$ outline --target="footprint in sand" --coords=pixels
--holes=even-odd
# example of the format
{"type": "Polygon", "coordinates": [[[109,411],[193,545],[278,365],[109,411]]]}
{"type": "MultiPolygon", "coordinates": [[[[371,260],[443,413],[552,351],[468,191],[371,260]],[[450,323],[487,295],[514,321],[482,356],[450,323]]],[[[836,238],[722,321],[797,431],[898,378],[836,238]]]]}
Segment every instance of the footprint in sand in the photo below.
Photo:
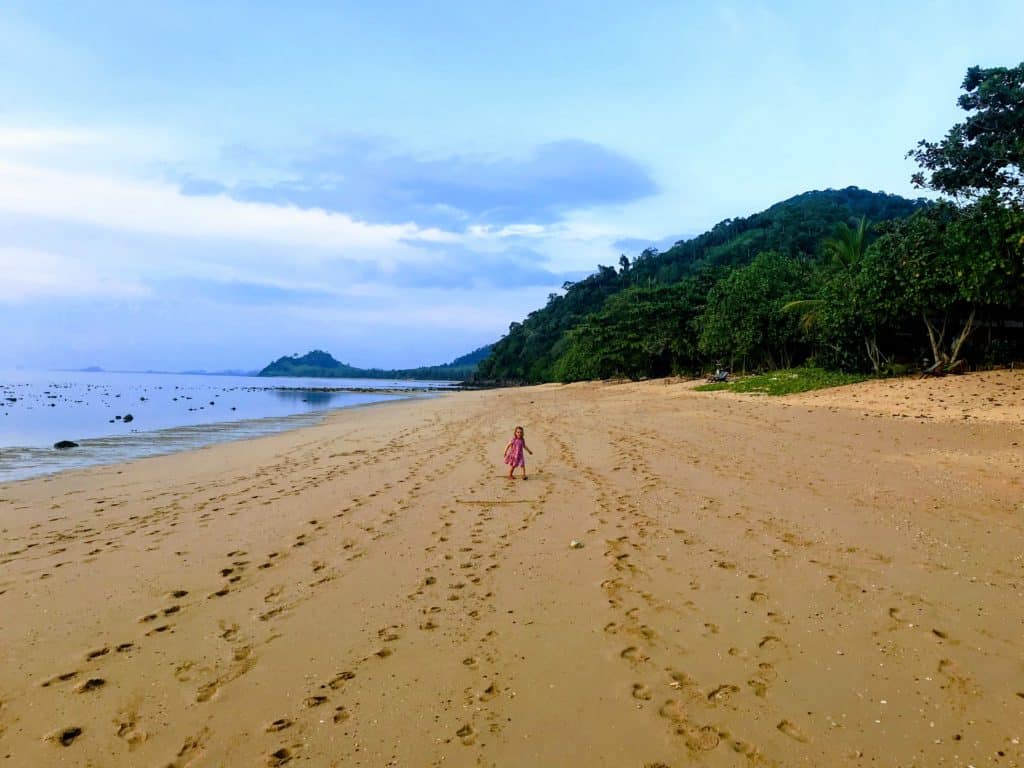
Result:
{"type": "Polygon", "coordinates": [[[267,765],[276,768],[283,766],[291,762],[294,754],[286,747],[282,747],[270,754],[267,760],[267,765]]]}
{"type": "Polygon", "coordinates": [[[488,701],[498,695],[499,690],[497,684],[492,682],[476,697],[481,701],[488,701]]]}
{"type": "Polygon", "coordinates": [[[82,728],[74,726],[62,729],[50,735],[48,738],[64,747],[69,747],[83,733],[82,728]]]}
{"type": "Polygon", "coordinates": [[[693,751],[703,752],[712,750],[718,746],[721,740],[719,732],[713,726],[691,727],[684,726],[677,729],[677,733],[685,737],[687,747],[693,751]]]}
{"type": "Polygon", "coordinates": [[[790,720],[784,719],[777,725],[777,729],[781,732],[799,742],[806,743],[810,741],[809,737],[790,720]]]}
{"type": "Polygon", "coordinates": [[[345,671],[338,674],[328,682],[328,686],[333,690],[340,688],[345,682],[355,678],[355,673],[350,671],[345,671]]]}
{"type": "Polygon", "coordinates": [[[640,683],[634,683],[632,687],[632,697],[636,699],[646,701],[652,699],[652,693],[650,689],[647,685],[640,683]]]}
{"type": "Polygon", "coordinates": [[[620,657],[628,660],[634,663],[642,663],[648,661],[649,657],[644,654],[637,646],[630,646],[620,651],[620,657]]]}
{"type": "Polygon", "coordinates": [[[105,685],[106,681],[102,678],[89,678],[78,685],[74,690],[78,693],[83,693],[97,690],[105,685]]]}
{"type": "Polygon", "coordinates": [[[115,735],[124,741],[128,744],[129,751],[132,751],[148,738],[147,733],[137,727],[137,715],[133,712],[128,712],[119,714],[117,722],[118,726],[115,735]]]}
{"type": "Polygon", "coordinates": [[[267,724],[264,728],[265,732],[278,732],[287,729],[293,725],[293,721],[287,718],[280,718],[267,724]]]}
{"type": "Polygon", "coordinates": [[[471,725],[465,724],[455,732],[456,734],[464,745],[468,746],[474,743],[475,739],[475,731],[471,725]]]}
{"type": "Polygon", "coordinates": [[[63,673],[50,678],[42,683],[40,687],[50,687],[50,686],[60,682],[65,682],[74,678],[80,673],[77,671],[70,671],[72,672],[63,673]]]}
{"type": "Polygon", "coordinates": [[[738,693],[740,689],[736,686],[731,684],[724,684],[718,686],[706,695],[707,701],[714,703],[719,703],[728,700],[733,694],[738,693]]]}

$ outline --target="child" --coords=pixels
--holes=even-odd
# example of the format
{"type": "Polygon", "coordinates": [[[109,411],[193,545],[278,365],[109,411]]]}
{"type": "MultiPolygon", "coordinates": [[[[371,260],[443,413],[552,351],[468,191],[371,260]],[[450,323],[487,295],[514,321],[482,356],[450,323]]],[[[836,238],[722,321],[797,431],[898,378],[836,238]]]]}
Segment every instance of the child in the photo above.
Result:
{"type": "Polygon", "coordinates": [[[532,451],[525,445],[524,430],[522,426],[517,426],[514,431],[514,435],[505,448],[504,457],[504,462],[510,466],[508,478],[513,480],[513,474],[516,467],[522,467],[523,472],[522,479],[527,480],[524,451],[532,455],[532,451]]]}

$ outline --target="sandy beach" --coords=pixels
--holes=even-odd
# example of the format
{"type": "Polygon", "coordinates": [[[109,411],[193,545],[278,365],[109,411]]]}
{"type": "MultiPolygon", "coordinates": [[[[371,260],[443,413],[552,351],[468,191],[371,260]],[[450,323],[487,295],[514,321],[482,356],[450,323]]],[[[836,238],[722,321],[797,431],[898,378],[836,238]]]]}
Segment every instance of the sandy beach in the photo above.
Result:
{"type": "Polygon", "coordinates": [[[661,768],[688,766],[1020,766],[1024,756],[1024,373],[1003,371],[934,380],[881,381],[781,399],[695,392],[690,384],[671,381],[538,387],[461,393],[339,412],[315,428],[0,486],[0,766],[591,766],[661,768]],[[527,428],[529,481],[505,480],[502,451],[516,423],[527,428]]]}

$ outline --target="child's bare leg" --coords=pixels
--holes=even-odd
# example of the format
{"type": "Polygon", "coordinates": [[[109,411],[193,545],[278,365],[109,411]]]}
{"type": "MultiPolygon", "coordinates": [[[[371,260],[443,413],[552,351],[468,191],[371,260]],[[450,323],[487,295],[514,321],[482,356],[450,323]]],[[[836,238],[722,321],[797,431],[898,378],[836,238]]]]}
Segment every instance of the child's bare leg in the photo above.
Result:
{"type": "Polygon", "coordinates": [[[527,477],[526,468],[524,464],[522,467],[522,479],[527,479],[527,477]]]}

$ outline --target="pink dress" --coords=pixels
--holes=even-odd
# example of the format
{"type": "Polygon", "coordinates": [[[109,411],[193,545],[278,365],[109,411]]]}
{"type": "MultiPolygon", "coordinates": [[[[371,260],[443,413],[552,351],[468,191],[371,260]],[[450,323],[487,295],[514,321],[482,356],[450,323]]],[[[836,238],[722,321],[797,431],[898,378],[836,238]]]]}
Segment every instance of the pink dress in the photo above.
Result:
{"type": "Polygon", "coordinates": [[[525,440],[522,438],[514,438],[509,447],[504,462],[514,468],[519,467],[525,467],[524,448],[525,440]]]}

